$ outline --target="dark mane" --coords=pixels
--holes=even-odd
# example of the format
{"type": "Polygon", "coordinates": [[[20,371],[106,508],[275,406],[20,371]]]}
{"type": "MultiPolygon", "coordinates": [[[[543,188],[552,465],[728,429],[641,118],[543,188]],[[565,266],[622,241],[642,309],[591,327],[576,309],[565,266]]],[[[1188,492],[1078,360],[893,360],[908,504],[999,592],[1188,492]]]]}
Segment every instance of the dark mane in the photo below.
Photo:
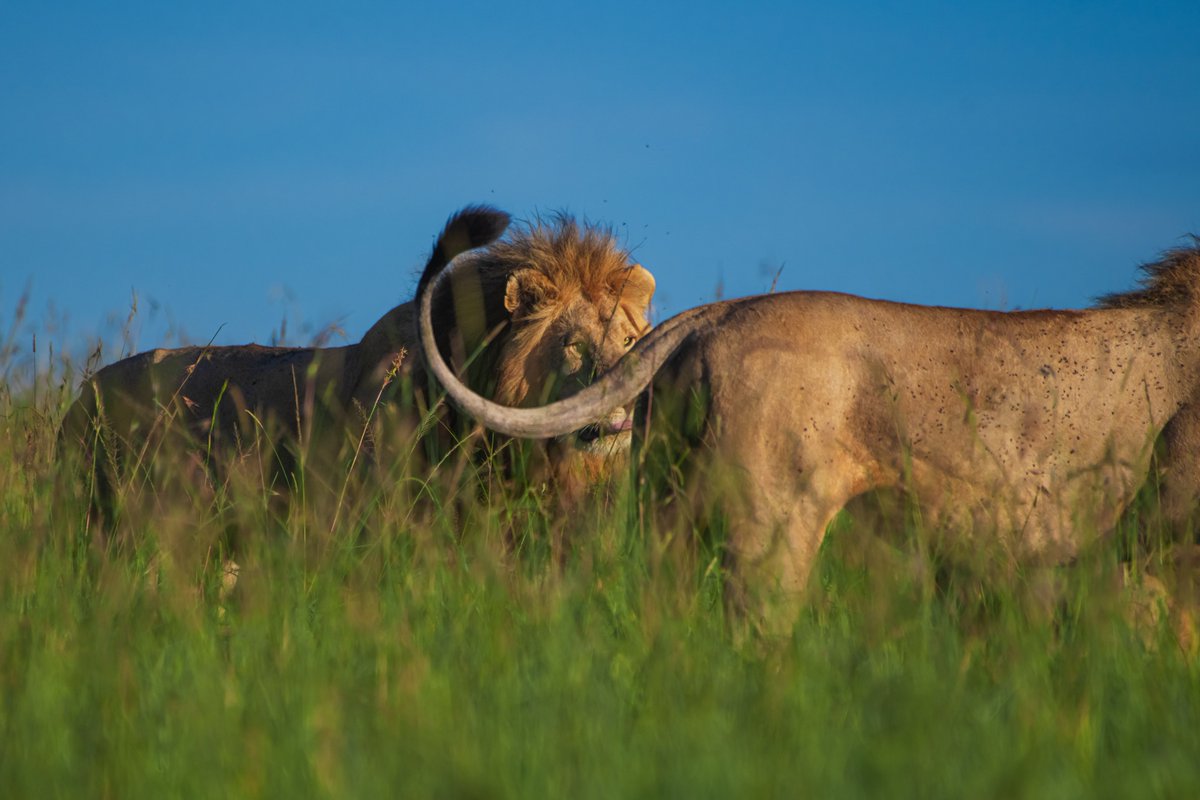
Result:
{"type": "Polygon", "coordinates": [[[1096,298],[1095,307],[1108,309],[1144,307],[1148,306],[1169,307],[1184,305],[1195,301],[1200,292],[1200,237],[1190,234],[1191,245],[1165,251],[1158,261],[1143,264],[1139,269],[1142,274],[1138,281],[1139,288],[1131,291],[1106,294],[1096,298]]]}
{"type": "Polygon", "coordinates": [[[469,259],[480,276],[491,305],[502,300],[508,276],[522,269],[534,269],[559,296],[576,291],[588,295],[611,290],[627,273],[631,263],[628,251],[620,245],[611,227],[585,222],[581,223],[565,212],[555,212],[545,218],[538,216],[527,222],[523,221],[511,226],[507,236],[472,254],[469,259]]]}
{"type": "Polygon", "coordinates": [[[577,294],[593,297],[621,286],[631,264],[629,252],[619,243],[614,231],[608,226],[578,221],[564,211],[513,224],[505,237],[465,256],[463,264],[435,299],[434,316],[441,320],[463,308],[464,296],[474,294],[473,311],[477,317],[482,310],[485,320],[453,320],[461,325],[477,329],[467,333],[478,335],[506,320],[504,297],[509,276],[520,270],[533,270],[541,276],[549,293],[547,306],[551,308],[577,294]],[[456,303],[452,298],[456,292],[461,296],[456,303]]]}

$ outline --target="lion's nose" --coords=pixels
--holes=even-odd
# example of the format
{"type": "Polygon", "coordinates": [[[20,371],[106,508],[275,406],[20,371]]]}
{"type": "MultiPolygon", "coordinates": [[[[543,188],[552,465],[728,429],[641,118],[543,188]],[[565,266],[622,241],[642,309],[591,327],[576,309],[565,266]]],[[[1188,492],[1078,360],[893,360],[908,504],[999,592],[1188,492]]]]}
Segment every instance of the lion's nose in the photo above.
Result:
{"type": "Polygon", "coordinates": [[[613,353],[606,353],[604,357],[596,360],[595,371],[594,378],[611,370],[617,363],[623,354],[622,352],[615,352],[613,353]]]}

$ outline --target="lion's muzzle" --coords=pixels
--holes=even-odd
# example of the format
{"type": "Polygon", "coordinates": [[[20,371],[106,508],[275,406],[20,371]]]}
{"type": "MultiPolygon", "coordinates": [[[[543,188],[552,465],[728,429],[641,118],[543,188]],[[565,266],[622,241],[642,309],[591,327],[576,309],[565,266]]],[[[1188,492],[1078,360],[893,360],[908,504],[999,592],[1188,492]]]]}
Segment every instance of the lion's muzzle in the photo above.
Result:
{"type": "Polygon", "coordinates": [[[591,424],[577,431],[574,435],[577,445],[583,449],[591,449],[601,442],[608,447],[618,446],[628,443],[633,424],[632,415],[625,408],[619,408],[612,411],[605,420],[591,424]],[[614,441],[614,437],[623,437],[625,442],[614,441]]]}

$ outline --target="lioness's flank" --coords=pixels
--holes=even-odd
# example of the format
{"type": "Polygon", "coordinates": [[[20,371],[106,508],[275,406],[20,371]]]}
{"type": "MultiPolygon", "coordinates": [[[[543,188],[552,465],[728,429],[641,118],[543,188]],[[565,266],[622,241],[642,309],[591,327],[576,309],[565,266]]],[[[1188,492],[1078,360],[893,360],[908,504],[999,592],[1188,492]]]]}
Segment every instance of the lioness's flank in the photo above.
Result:
{"type": "MultiPolygon", "coordinates": [[[[782,610],[775,623],[788,626],[830,520],[852,497],[876,487],[899,486],[918,499],[925,522],[1019,564],[1057,564],[1073,559],[1092,531],[1109,531],[1147,474],[1153,444],[1161,433],[1164,507],[1177,520],[1190,512],[1200,491],[1200,246],[1176,249],[1145,269],[1142,289],[1105,297],[1091,310],[1002,312],[918,306],[824,292],[795,292],[722,302],[687,311],[660,325],[611,371],[575,397],[538,409],[501,408],[463,387],[435,357],[430,364],[456,402],[484,424],[513,436],[546,437],[573,430],[634,398],[653,381],[650,419],[634,423],[637,432],[695,448],[706,457],[687,459],[684,473],[722,504],[728,517],[734,584],[761,612],[771,606],[782,610]]],[[[421,337],[433,336],[427,297],[422,297],[421,337]]]]}

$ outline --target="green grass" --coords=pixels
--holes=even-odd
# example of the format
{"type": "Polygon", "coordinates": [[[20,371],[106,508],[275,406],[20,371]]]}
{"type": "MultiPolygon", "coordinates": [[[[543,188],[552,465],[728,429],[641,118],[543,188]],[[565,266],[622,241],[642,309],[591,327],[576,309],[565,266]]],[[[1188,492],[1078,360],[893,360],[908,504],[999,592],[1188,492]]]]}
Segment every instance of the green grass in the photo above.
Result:
{"type": "Polygon", "coordinates": [[[30,389],[0,394],[0,791],[3,797],[706,797],[1200,797],[1200,670],[1163,624],[1130,629],[1124,600],[1100,579],[1069,578],[1066,598],[1052,621],[1026,614],[1018,587],[932,584],[857,557],[865,534],[848,515],[833,530],[813,582],[813,598],[786,643],[738,637],[722,609],[720,569],[709,545],[667,546],[654,531],[642,536],[621,507],[576,530],[561,561],[536,515],[529,497],[495,494],[487,505],[458,508],[457,519],[388,500],[387,490],[328,531],[329,515],[299,506],[286,526],[274,525],[253,492],[224,496],[219,504],[176,497],[130,510],[107,547],[81,534],[82,504],[52,456],[54,422],[69,391],[48,374],[35,400],[30,389]],[[241,579],[232,596],[220,598],[222,536],[233,526],[239,534],[241,579]]]}

